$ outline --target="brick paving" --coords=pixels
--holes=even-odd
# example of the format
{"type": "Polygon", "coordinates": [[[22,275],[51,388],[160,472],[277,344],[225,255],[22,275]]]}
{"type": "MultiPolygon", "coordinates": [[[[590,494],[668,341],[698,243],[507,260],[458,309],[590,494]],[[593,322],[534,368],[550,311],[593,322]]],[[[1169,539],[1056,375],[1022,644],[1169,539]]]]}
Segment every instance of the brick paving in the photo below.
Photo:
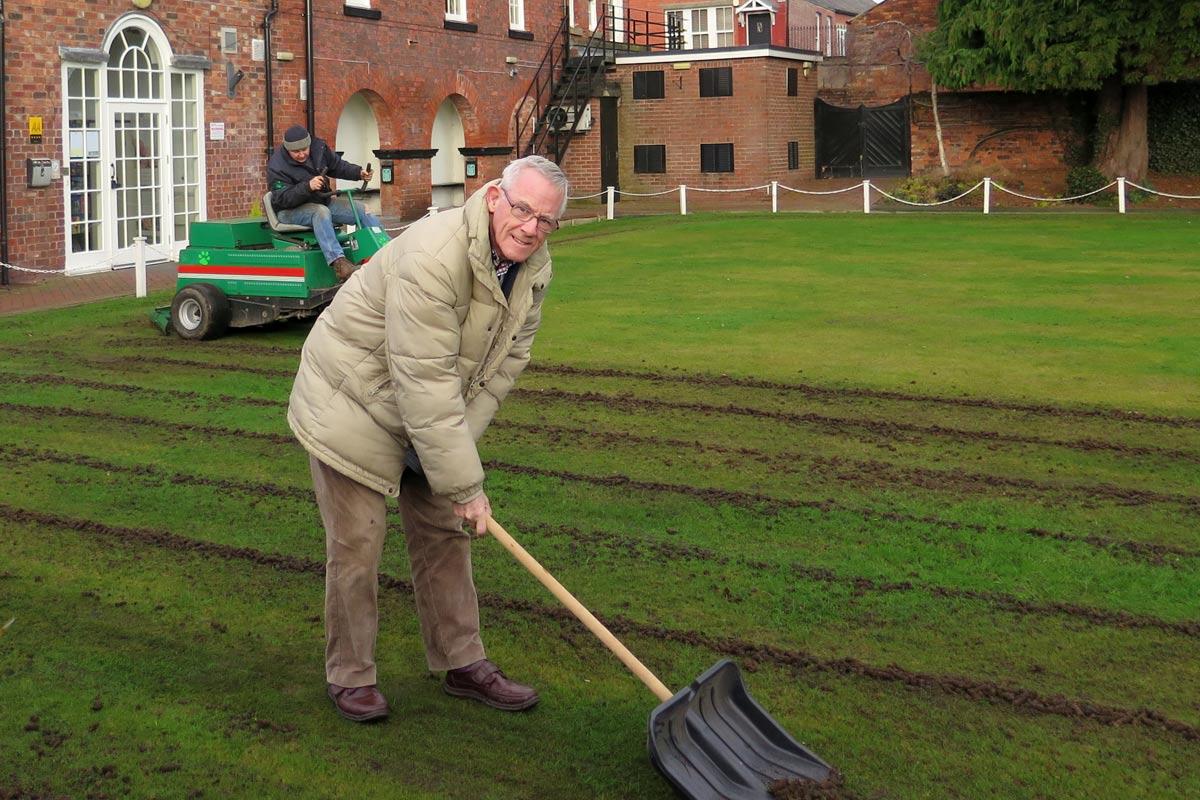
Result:
{"type": "MultiPolygon", "coordinates": [[[[131,267],[77,276],[67,276],[62,273],[29,273],[9,270],[10,285],[0,285],[0,316],[42,309],[73,306],[123,296],[135,296],[135,270],[131,267]]],[[[147,288],[149,292],[172,288],[176,280],[177,266],[173,261],[147,265],[147,288]]]]}

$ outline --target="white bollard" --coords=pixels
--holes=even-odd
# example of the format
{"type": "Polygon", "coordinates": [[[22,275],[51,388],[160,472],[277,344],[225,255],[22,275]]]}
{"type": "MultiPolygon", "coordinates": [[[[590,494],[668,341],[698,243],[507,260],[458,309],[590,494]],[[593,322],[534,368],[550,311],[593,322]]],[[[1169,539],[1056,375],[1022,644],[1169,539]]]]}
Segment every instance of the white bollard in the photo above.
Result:
{"type": "Polygon", "coordinates": [[[870,212],[870,181],[866,178],[863,182],[863,209],[864,213],[869,214],[870,212]]]}
{"type": "Polygon", "coordinates": [[[427,208],[427,216],[435,216],[438,212],[438,206],[432,205],[427,208]]]}
{"type": "Polygon", "coordinates": [[[680,185],[679,189],[680,193],[680,215],[687,215],[686,185],[680,185]]]}
{"type": "Polygon", "coordinates": [[[140,235],[133,238],[136,245],[135,278],[135,293],[137,298],[143,298],[147,296],[147,281],[145,251],[146,238],[140,235]]]}
{"type": "Polygon", "coordinates": [[[778,209],[777,196],[777,191],[778,181],[771,181],[770,188],[772,207],[772,213],[777,213],[778,209]]]}
{"type": "Polygon", "coordinates": [[[1125,177],[1117,177],[1118,197],[1118,203],[1119,213],[1124,214],[1126,213],[1126,206],[1125,177]]]}
{"type": "Polygon", "coordinates": [[[985,215],[990,213],[990,200],[991,184],[990,177],[984,177],[983,196],[983,212],[985,215]]]}
{"type": "Polygon", "coordinates": [[[607,197],[607,220],[614,220],[615,187],[613,186],[606,187],[607,197]]]}

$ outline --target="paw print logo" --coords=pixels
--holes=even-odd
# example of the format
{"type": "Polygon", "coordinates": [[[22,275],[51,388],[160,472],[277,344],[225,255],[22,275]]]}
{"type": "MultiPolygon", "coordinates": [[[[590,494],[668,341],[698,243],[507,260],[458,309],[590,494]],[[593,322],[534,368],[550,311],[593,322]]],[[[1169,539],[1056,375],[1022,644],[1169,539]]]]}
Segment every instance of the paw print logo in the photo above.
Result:
{"type": "Polygon", "coordinates": [[[199,264],[204,265],[208,265],[211,259],[209,251],[204,250],[200,252],[198,256],[198,260],[199,264]]]}

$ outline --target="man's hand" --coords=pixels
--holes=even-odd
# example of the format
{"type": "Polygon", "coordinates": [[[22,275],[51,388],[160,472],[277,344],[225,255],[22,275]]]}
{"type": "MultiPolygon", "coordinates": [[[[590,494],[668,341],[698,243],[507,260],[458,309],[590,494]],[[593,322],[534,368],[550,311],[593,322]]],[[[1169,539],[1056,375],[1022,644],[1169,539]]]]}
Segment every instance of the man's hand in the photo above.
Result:
{"type": "Polygon", "coordinates": [[[320,192],[325,191],[325,177],[321,175],[317,175],[310,179],[308,186],[312,192],[320,192]]]}
{"type": "Polygon", "coordinates": [[[464,520],[464,528],[469,530],[474,527],[474,537],[480,537],[487,534],[486,522],[491,515],[490,503],[485,493],[464,504],[454,503],[453,508],[455,514],[464,520]]]}
{"type": "Polygon", "coordinates": [[[373,171],[364,167],[361,171],[361,180],[366,181],[370,181],[373,176],[373,171]]]}

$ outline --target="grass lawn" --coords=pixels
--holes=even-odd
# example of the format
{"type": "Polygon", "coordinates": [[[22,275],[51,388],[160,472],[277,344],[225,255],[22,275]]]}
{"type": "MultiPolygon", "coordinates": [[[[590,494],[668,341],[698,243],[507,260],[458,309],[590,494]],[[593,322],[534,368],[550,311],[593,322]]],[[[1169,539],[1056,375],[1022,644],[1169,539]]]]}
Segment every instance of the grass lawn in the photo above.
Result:
{"type": "MultiPolygon", "coordinates": [[[[1200,346],[1197,218],[1189,215],[719,215],[621,220],[567,228],[554,238],[555,274],[531,365],[481,444],[495,516],[671,688],[681,688],[721,657],[739,662],[753,694],[782,725],[843,772],[847,799],[1200,797],[1200,346]]],[[[303,451],[290,439],[283,413],[307,325],[277,325],[195,345],[159,335],[145,316],[166,295],[11,317],[0,324],[0,625],[15,617],[0,645],[0,797],[671,798],[645,754],[645,723],[657,700],[492,539],[476,543],[475,564],[488,652],[513,677],[537,685],[543,701],[533,712],[511,716],[444,695],[424,666],[398,518],[381,567],[380,683],[394,710],[385,724],[359,727],[333,714],[323,684],[323,542],[303,451]]]]}

